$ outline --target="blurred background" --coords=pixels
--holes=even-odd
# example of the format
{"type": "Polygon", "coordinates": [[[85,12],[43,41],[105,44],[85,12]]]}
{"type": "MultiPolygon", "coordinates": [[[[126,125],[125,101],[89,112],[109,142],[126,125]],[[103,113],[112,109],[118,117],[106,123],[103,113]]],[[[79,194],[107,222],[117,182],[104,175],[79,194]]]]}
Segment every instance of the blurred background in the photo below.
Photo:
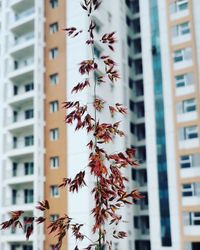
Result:
{"type": "MultiPolygon", "coordinates": [[[[126,173],[129,177],[128,189],[138,188],[144,197],[133,205],[122,210],[123,217],[129,222],[121,227],[129,233],[126,239],[113,242],[113,250],[200,250],[200,91],[200,0],[103,0],[101,6],[91,17],[96,24],[94,50],[97,63],[101,56],[109,53],[116,62],[120,73],[120,81],[115,84],[108,82],[97,94],[108,102],[125,104],[129,111],[127,117],[122,119],[122,129],[127,133],[123,139],[116,139],[107,150],[120,151],[128,147],[136,147],[136,158],[141,165],[136,169],[129,169],[126,173]],[[117,42],[114,53],[109,52],[99,40],[103,34],[115,31],[117,42]]],[[[86,147],[90,137],[84,132],[74,133],[74,127],[67,127],[64,121],[65,115],[62,105],[63,101],[77,99],[76,95],[71,94],[72,87],[83,78],[78,72],[78,63],[92,56],[85,42],[87,40],[88,18],[80,6],[80,0],[0,0],[0,155],[0,221],[7,219],[10,211],[17,210],[24,210],[23,219],[40,214],[34,207],[39,200],[48,199],[51,205],[49,216],[51,222],[66,213],[86,224],[85,234],[90,235],[92,222],[90,211],[92,200],[90,192],[81,191],[79,195],[68,194],[66,190],[57,188],[64,176],[71,176],[88,164],[88,151],[86,147]],[[68,39],[62,29],[74,26],[86,32],[74,39],[68,39]]],[[[56,240],[53,236],[49,236],[44,226],[35,226],[33,235],[26,242],[23,230],[15,229],[0,231],[0,250],[53,250],[56,240]]],[[[82,103],[90,103],[93,97],[92,88],[82,92],[78,97],[82,103]]],[[[74,249],[75,243],[70,236],[64,241],[62,249],[74,249]]],[[[111,119],[104,113],[99,117],[104,120],[111,119]]],[[[101,75],[100,69],[94,73],[95,79],[101,75]]],[[[88,174],[87,182],[93,184],[88,174]]],[[[84,245],[79,245],[82,250],[84,245]]]]}

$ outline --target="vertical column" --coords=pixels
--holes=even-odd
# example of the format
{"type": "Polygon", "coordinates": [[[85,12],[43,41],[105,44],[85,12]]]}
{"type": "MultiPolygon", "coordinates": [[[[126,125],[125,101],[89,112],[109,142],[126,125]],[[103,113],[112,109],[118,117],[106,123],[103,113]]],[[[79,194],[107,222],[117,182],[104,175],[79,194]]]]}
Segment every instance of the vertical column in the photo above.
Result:
{"type": "MultiPolygon", "coordinates": [[[[44,85],[45,101],[44,103],[45,107],[45,147],[46,151],[45,158],[45,197],[50,203],[51,207],[49,213],[50,219],[53,220],[67,212],[67,195],[66,190],[59,190],[58,186],[61,182],[63,177],[66,177],[66,149],[67,145],[66,140],[66,126],[64,120],[65,113],[62,109],[62,104],[66,99],[66,49],[65,34],[60,30],[65,27],[66,19],[66,1],[53,0],[55,1],[45,1],[45,16],[46,20],[45,27],[45,69],[46,67],[45,76],[45,87],[44,85]]],[[[46,227],[45,230],[45,238],[44,249],[48,250],[52,248],[56,241],[56,238],[49,236],[46,227]]],[[[63,243],[63,249],[66,249],[66,237],[63,243]]]]}

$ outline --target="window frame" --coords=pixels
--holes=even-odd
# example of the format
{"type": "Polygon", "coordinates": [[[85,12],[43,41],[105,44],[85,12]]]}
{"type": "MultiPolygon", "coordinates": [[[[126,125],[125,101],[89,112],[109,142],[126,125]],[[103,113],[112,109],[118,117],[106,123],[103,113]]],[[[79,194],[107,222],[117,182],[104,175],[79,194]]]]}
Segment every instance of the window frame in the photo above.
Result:
{"type": "Polygon", "coordinates": [[[50,0],[49,3],[51,8],[53,9],[58,7],[58,0],[50,0]]]}
{"type": "Polygon", "coordinates": [[[54,157],[50,157],[50,167],[53,169],[57,169],[59,166],[59,157],[57,156],[52,156],[54,157]]]}
{"type": "Polygon", "coordinates": [[[58,24],[58,22],[54,22],[49,25],[49,30],[50,34],[56,34],[54,33],[58,32],[58,27],[59,29],[58,24]]]}
{"type": "Polygon", "coordinates": [[[51,185],[50,188],[51,197],[54,198],[58,198],[60,195],[58,185],[51,185]]]}
{"type": "Polygon", "coordinates": [[[51,101],[49,104],[50,108],[50,113],[53,113],[58,112],[59,108],[59,104],[57,100],[53,100],[55,101],[51,101]]]}
{"type": "Polygon", "coordinates": [[[50,140],[53,141],[57,141],[59,138],[59,129],[57,128],[54,128],[50,129],[50,140]]]}
{"type": "Polygon", "coordinates": [[[52,60],[57,58],[58,56],[59,51],[58,47],[54,47],[50,49],[49,50],[49,59],[52,60]]]}
{"type": "Polygon", "coordinates": [[[58,84],[59,78],[58,77],[58,73],[54,73],[50,75],[49,76],[50,84],[54,86],[58,84]]]}

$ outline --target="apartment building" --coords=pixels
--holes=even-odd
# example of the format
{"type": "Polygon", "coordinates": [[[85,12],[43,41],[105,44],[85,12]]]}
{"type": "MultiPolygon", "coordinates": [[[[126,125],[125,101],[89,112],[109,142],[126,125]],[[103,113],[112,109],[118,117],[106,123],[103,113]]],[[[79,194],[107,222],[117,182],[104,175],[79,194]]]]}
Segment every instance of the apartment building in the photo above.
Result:
{"type": "MultiPolygon", "coordinates": [[[[80,169],[85,168],[88,161],[88,153],[85,146],[88,142],[89,138],[86,133],[74,134],[73,128],[66,128],[64,121],[65,112],[62,108],[62,102],[66,100],[76,98],[69,93],[73,85],[81,79],[77,72],[77,64],[92,55],[85,45],[86,34],[74,40],[65,41],[61,28],[72,25],[85,29],[87,25],[87,18],[80,9],[79,1],[49,0],[0,0],[0,82],[1,86],[0,97],[0,128],[1,132],[0,143],[0,221],[8,219],[9,211],[24,210],[24,220],[28,217],[41,215],[35,206],[39,200],[48,199],[51,205],[49,213],[49,220],[53,220],[66,213],[86,223],[85,233],[91,236],[91,227],[92,221],[90,211],[92,200],[91,194],[88,192],[73,196],[65,191],[57,188],[64,176],[72,176],[80,169]]],[[[115,60],[119,62],[119,68],[122,73],[121,83],[114,88],[112,84],[108,84],[103,90],[99,90],[98,95],[114,103],[127,103],[127,85],[126,61],[127,55],[126,48],[125,1],[103,1],[101,10],[93,17],[97,24],[96,29],[96,34],[99,38],[105,32],[119,31],[119,42],[116,49],[115,60]]],[[[40,249],[50,250],[54,248],[56,238],[48,235],[45,225],[34,226],[34,233],[27,242],[22,229],[0,231],[0,250],[36,250],[40,249]]],[[[114,242],[115,249],[129,249],[132,244],[132,223],[122,225],[129,234],[129,239],[121,242],[114,242]]],[[[109,148],[112,152],[124,150],[129,145],[128,136],[122,140],[116,139],[115,144],[109,148]]],[[[97,60],[106,50],[98,41],[95,44],[95,56],[97,60]]],[[[89,90],[78,97],[83,102],[93,101],[93,93],[89,90]]],[[[63,243],[63,249],[74,249],[74,242],[70,236],[63,243]]],[[[130,221],[132,217],[132,211],[123,210],[125,220],[130,221]]],[[[127,123],[123,122],[123,129],[127,131],[127,123]]],[[[107,120],[106,114],[102,114],[103,119],[107,120]]],[[[88,179],[90,184],[93,180],[88,179]]]]}
{"type": "MultiPolygon", "coordinates": [[[[39,216],[39,212],[34,208],[39,200],[48,199],[51,204],[50,215],[50,221],[67,212],[67,195],[65,190],[59,192],[58,185],[67,172],[66,159],[67,145],[66,134],[66,127],[64,123],[64,113],[61,109],[62,102],[66,100],[66,43],[60,30],[66,23],[65,1],[55,1],[13,0],[9,1],[1,1],[1,100],[1,140],[1,220],[6,219],[9,211],[18,210],[25,210],[24,217],[39,216]]],[[[1,231],[0,249],[22,250],[43,249],[53,249],[56,239],[48,236],[42,226],[34,228],[34,233],[27,242],[22,229],[1,231]]],[[[66,246],[66,239],[64,245],[66,246]]]]}
{"type": "Polygon", "coordinates": [[[133,183],[144,193],[145,199],[140,201],[134,208],[134,249],[139,250],[154,249],[195,250],[200,249],[200,171],[199,116],[199,58],[199,28],[200,22],[199,18],[200,2],[193,0],[147,0],[141,1],[126,1],[127,7],[128,45],[131,56],[128,58],[129,68],[130,105],[131,115],[130,129],[132,136],[132,145],[138,148],[138,159],[142,158],[140,170],[132,172],[133,183]]]}

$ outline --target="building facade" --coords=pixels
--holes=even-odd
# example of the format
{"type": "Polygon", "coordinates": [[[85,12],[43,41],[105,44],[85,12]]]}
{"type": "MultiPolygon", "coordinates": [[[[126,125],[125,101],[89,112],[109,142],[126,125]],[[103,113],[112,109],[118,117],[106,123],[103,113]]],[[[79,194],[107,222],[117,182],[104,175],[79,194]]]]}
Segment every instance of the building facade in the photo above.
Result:
{"type": "Polygon", "coordinates": [[[164,1],[154,0],[136,1],[127,1],[128,47],[138,54],[129,59],[130,72],[129,76],[130,98],[130,108],[133,118],[130,125],[132,136],[132,145],[139,148],[141,142],[144,147],[142,162],[146,159],[140,170],[133,172],[134,184],[140,186],[146,198],[138,203],[134,209],[135,249],[156,249],[192,250],[200,249],[200,173],[199,114],[199,31],[199,14],[200,2],[190,0],[168,0],[164,1]],[[138,112],[139,105],[143,105],[142,112],[138,112]],[[134,112],[138,115],[142,113],[140,117],[135,117],[134,112]],[[143,128],[141,137],[141,125],[143,128]]]}
{"type": "MultiPolygon", "coordinates": [[[[76,26],[87,30],[88,17],[83,15],[79,1],[49,0],[0,0],[0,80],[1,84],[0,103],[0,128],[2,132],[0,142],[0,221],[7,220],[10,211],[24,210],[24,220],[28,217],[36,217],[42,214],[35,207],[38,201],[47,199],[51,206],[48,216],[50,222],[66,213],[86,224],[85,235],[91,235],[92,221],[90,211],[92,200],[91,194],[86,190],[78,195],[67,194],[66,190],[57,189],[63,178],[67,176],[73,177],[76,172],[86,166],[88,161],[88,152],[86,148],[89,138],[87,134],[82,132],[76,134],[71,127],[67,128],[64,120],[65,112],[62,108],[62,102],[77,97],[70,94],[72,88],[81,78],[77,70],[77,64],[82,60],[91,56],[91,52],[86,48],[85,41],[88,33],[73,40],[66,40],[64,32],[60,30],[68,26],[76,26]]],[[[119,69],[124,72],[119,85],[114,88],[112,83],[97,93],[107,100],[112,100],[112,104],[127,102],[126,69],[126,40],[125,3],[112,1],[107,2],[103,1],[101,10],[93,17],[97,24],[95,34],[98,38],[105,32],[119,31],[121,39],[117,45],[115,59],[120,62],[119,69]]],[[[46,225],[34,226],[34,233],[27,242],[23,230],[19,229],[12,229],[0,231],[0,250],[34,250],[38,249],[53,250],[56,238],[47,234],[46,225]]],[[[116,249],[124,247],[128,249],[132,244],[132,224],[123,224],[124,229],[129,233],[129,240],[113,243],[116,249]]],[[[129,145],[128,136],[122,140],[116,139],[115,144],[109,148],[112,152],[124,150],[129,145]]],[[[83,102],[93,101],[93,94],[90,89],[78,97],[83,102]]],[[[62,249],[71,249],[75,248],[75,243],[70,236],[64,240],[62,249]]],[[[95,56],[97,60],[102,54],[106,52],[99,42],[95,42],[95,56]]],[[[123,210],[124,219],[129,222],[132,217],[132,211],[123,210]]],[[[128,120],[122,124],[124,130],[128,130],[128,120]]],[[[94,180],[90,180],[87,175],[88,182],[92,184],[94,180]]],[[[109,119],[105,112],[103,119],[109,119]]]]}

